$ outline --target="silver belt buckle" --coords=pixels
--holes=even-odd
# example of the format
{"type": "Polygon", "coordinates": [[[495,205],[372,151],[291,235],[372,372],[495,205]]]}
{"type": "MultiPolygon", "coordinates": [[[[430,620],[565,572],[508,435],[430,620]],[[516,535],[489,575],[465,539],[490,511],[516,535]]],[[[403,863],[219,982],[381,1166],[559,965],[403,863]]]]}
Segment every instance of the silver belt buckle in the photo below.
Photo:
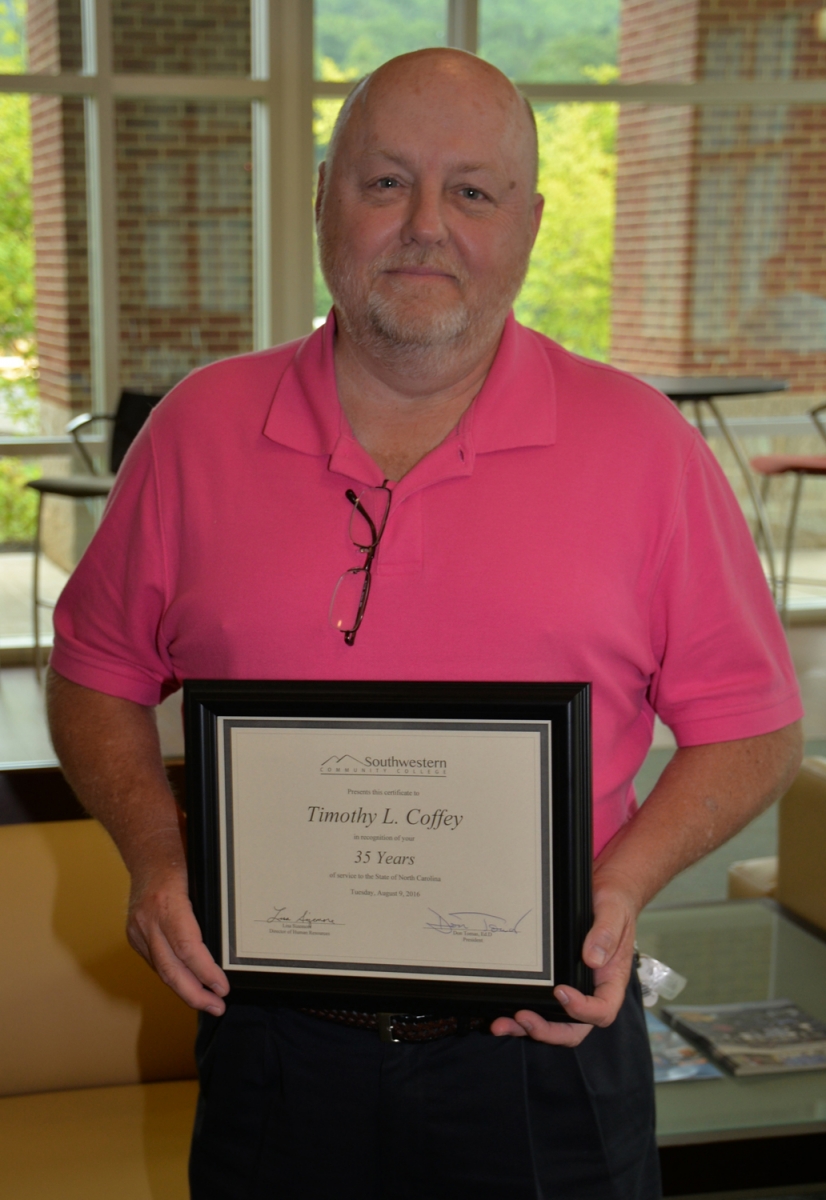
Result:
{"type": "Polygon", "coordinates": [[[382,1042],[397,1043],[402,1039],[394,1035],[394,1031],[393,1026],[395,1018],[403,1014],[385,1012],[379,1012],[377,1015],[379,1035],[382,1042]]]}

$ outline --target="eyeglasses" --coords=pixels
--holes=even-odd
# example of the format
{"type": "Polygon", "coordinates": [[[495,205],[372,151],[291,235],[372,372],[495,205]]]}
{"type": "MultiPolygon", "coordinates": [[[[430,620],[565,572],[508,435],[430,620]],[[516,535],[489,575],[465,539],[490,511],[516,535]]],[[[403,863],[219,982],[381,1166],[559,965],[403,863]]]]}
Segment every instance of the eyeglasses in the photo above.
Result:
{"type": "Polygon", "coordinates": [[[385,480],[381,486],[367,488],[358,495],[350,488],[344,494],[353,507],[349,525],[349,535],[353,543],[366,558],[363,566],[349,569],[342,574],[334,589],[329,612],[329,623],[344,635],[345,644],[352,646],[363,619],[370,591],[373,561],[387,521],[392,493],[385,480]]]}

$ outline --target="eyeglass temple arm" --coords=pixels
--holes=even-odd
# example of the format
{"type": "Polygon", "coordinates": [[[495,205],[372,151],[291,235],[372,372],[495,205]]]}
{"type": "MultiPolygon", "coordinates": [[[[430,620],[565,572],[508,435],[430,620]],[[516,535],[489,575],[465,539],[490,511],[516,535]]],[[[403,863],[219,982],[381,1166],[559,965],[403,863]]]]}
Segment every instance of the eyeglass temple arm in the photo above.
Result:
{"type": "Polygon", "coordinates": [[[366,559],[364,567],[359,569],[364,573],[364,580],[354,625],[352,629],[344,632],[345,645],[352,646],[363,619],[371,584],[371,569],[377,546],[373,545],[366,553],[366,559]]]}
{"type": "Polygon", "coordinates": [[[345,493],[346,498],[352,503],[354,507],[364,518],[367,522],[371,531],[373,543],[377,541],[378,534],[374,523],[372,519],[361,503],[359,498],[352,489],[347,489],[345,493]]]}

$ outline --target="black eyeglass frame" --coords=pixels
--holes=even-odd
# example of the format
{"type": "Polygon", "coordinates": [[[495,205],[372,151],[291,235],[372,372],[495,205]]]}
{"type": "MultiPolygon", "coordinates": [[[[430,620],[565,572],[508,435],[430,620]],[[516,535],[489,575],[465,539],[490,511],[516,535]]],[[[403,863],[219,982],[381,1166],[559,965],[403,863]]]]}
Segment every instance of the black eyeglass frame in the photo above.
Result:
{"type": "Polygon", "coordinates": [[[364,573],[364,580],[354,623],[350,630],[341,630],[346,645],[352,646],[364,617],[371,586],[373,562],[387,522],[392,498],[392,490],[387,486],[388,479],[373,490],[384,490],[387,494],[387,503],[381,523],[378,530],[370,515],[361,503],[360,498],[353,489],[348,488],[345,493],[345,497],[353,506],[354,513],[358,512],[366,521],[372,533],[372,540],[366,546],[356,540],[350,531],[351,539],[360,552],[367,556],[363,566],[349,569],[343,573],[336,585],[336,591],[344,575],[364,573]]]}

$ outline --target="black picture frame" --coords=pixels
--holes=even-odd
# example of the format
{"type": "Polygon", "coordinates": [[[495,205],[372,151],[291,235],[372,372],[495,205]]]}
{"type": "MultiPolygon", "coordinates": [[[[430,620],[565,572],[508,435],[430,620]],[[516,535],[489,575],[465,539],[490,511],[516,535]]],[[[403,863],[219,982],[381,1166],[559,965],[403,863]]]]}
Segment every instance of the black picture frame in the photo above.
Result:
{"type": "MultiPolygon", "coordinates": [[[[552,967],[554,984],[569,983],[587,995],[593,992],[592,972],[582,963],[581,947],[592,922],[592,807],[590,691],[589,683],[189,680],[183,682],[186,748],[188,856],[191,900],[208,949],[223,966],[222,890],[228,883],[222,876],[219,800],[219,731],[221,719],[291,718],[425,721],[550,722],[550,870],[554,917],[552,967]]],[[[529,1007],[550,1018],[565,1016],[548,986],[506,978],[499,982],[466,982],[295,972],[272,973],[237,964],[224,967],[231,984],[230,1000],[248,998],[294,1006],[323,1006],[370,1012],[463,1013],[506,1015],[529,1007]]]]}

